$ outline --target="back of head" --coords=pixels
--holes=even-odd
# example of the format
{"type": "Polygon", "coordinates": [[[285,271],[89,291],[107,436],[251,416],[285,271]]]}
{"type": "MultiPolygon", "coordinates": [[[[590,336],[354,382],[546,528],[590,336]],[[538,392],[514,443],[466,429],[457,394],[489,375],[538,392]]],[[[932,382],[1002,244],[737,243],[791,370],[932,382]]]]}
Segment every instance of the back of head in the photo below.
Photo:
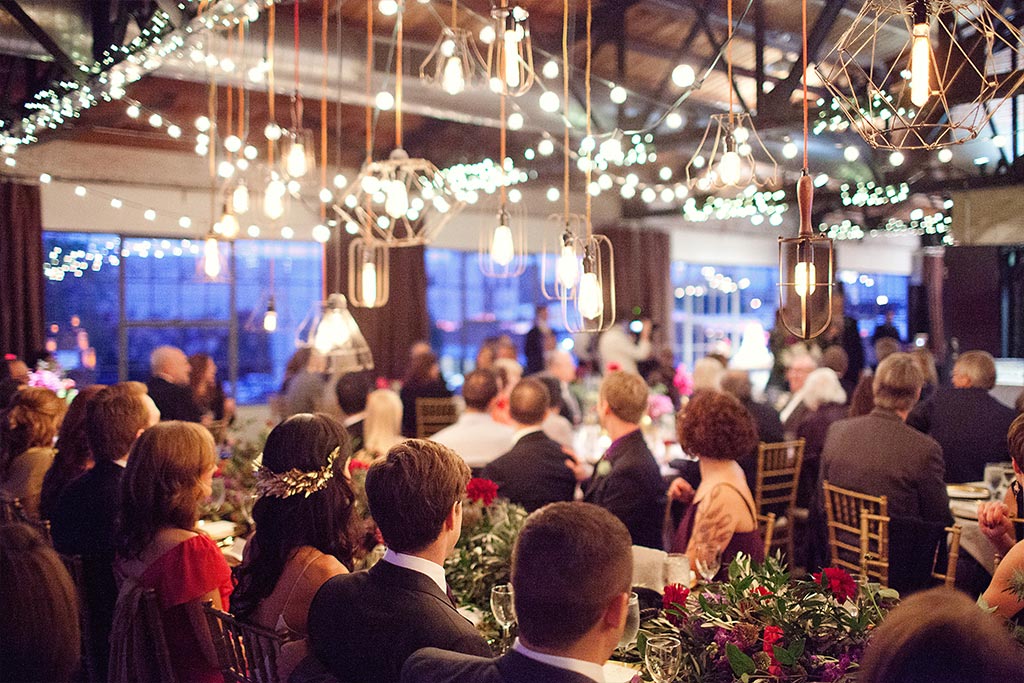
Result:
{"type": "Polygon", "coordinates": [[[848,413],[848,417],[855,417],[868,414],[874,409],[873,376],[868,373],[861,375],[850,399],[850,405],[848,413]]]}
{"type": "Polygon", "coordinates": [[[150,357],[150,366],[152,374],[156,375],[166,372],[168,367],[178,358],[179,354],[183,355],[182,351],[175,347],[166,345],[158,347],[151,352],[150,357]]]}
{"type": "Polygon", "coordinates": [[[364,411],[366,407],[368,395],[373,388],[373,379],[371,373],[364,371],[347,373],[339,377],[335,387],[335,392],[339,407],[346,416],[352,416],[364,411]]]}
{"type": "Polygon", "coordinates": [[[561,381],[570,382],[576,379],[576,365],[571,354],[565,350],[559,349],[555,349],[548,354],[547,369],[548,373],[561,381]]]}
{"type": "Polygon", "coordinates": [[[497,375],[501,389],[507,392],[511,390],[521,380],[523,373],[523,368],[514,358],[502,357],[498,357],[492,364],[493,369],[497,375]]]}
{"type": "Polygon", "coordinates": [[[755,423],[746,408],[733,395],[705,390],[695,392],[684,409],[678,411],[676,423],[678,440],[684,451],[695,456],[725,460],[735,460],[752,452],[758,441],[755,423]]]}
{"type": "Polygon", "coordinates": [[[433,377],[433,369],[437,364],[437,357],[428,347],[410,358],[410,369],[405,381],[408,384],[427,384],[433,377]]]}
{"type": "Polygon", "coordinates": [[[467,408],[478,411],[486,411],[490,403],[499,393],[498,381],[493,371],[481,369],[470,372],[466,377],[462,389],[462,395],[467,408]]]}
{"type": "Polygon", "coordinates": [[[911,595],[890,613],[870,638],[857,680],[866,683],[930,683],[936,681],[971,681],[975,683],[1000,683],[1020,679],[1024,664],[1020,649],[997,616],[984,612],[964,594],[950,588],[938,587],[911,595]]]}
{"type": "Polygon", "coordinates": [[[207,354],[203,353],[197,353],[187,357],[190,368],[190,385],[196,390],[204,386],[206,382],[206,376],[209,366],[209,364],[213,362],[211,357],[207,354]]]}
{"type": "Polygon", "coordinates": [[[106,385],[91,385],[80,390],[69,406],[59,429],[56,444],[58,453],[54,463],[54,467],[83,467],[93,459],[93,454],[87,439],[88,409],[90,404],[102,390],[107,389],[106,385]]]}
{"type": "Polygon", "coordinates": [[[428,440],[410,439],[392,447],[385,457],[375,462],[367,472],[365,486],[370,512],[389,548],[397,552],[410,553],[422,550],[435,541],[441,533],[445,521],[457,501],[461,500],[470,477],[470,470],[461,457],[443,445],[428,440]]]}
{"type": "Polygon", "coordinates": [[[67,409],[67,404],[51,390],[39,387],[27,387],[18,391],[11,400],[9,407],[0,417],[0,477],[13,458],[30,448],[51,446],[67,409]]]}
{"type": "Polygon", "coordinates": [[[403,414],[403,404],[398,394],[388,389],[379,389],[370,393],[367,398],[366,415],[364,426],[364,447],[375,455],[381,455],[400,437],[403,414]]]}
{"type": "Polygon", "coordinates": [[[953,374],[969,381],[970,387],[991,390],[996,384],[996,370],[993,356],[987,352],[974,350],[966,352],[960,355],[953,367],[953,374]]]}
{"type": "Polygon", "coordinates": [[[542,382],[533,378],[527,378],[516,384],[510,396],[510,416],[516,422],[522,425],[532,426],[541,424],[546,416],[546,412],[551,404],[551,398],[548,390],[542,382]]]}
{"type": "Polygon", "coordinates": [[[127,455],[139,432],[149,426],[149,411],[141,395],[133,387],[120,384],[105,388],[99,392],[88,407],[88,420],[86,426],[86,433],[89,446],[97,461],[116,461],[127,455]]]}
{"type": "Polygon", "coordinates": [[[705,389],[714,390],[720,390],[721,386],[721,378],[725,371],[725,367],[719,358],[705,357],[695,361],[693,376],[693,385],[695,390],[705,389]]]}
{"type": "Polygon", "coordinates": [[[152,540],[159,528],[170,527],[192,530],[197,522],[199,501],[209,492],[204,489],[203,478],[216,464],[216,448],[210,432],[199,424],[177,421],[166,421],[152,426],[140,435],[132,447],[122,482],[117,538],[118,551],[123,556],[136,558],[152,540]]]}
{"type": "Polygon", "coordinates": [[[920,370],[910,354],[899,352],[891,355],[879,364],[873,382],[874,406],[895,411],[909,411],[918,399],[923,382],[923,377],[920,370]]]}
{"type": "Polygon", "coordinates": [[[938,376],[935,358],[931,351],[926,348],[916,348],[910,353],[917,363],[923,375],[925,384],[929,384],[933,386],[938,385],[938,376]]]}
{"type": "Polygon", "coordinates": [[[843,389],[836,372],[829,368],[823,367],[815,370],[809,374],[802,389],[803,400],[809,409],[816,410],[822,405],[828,403],[844,404],[847,398],[845,390],[843,389]]]}
{"type": "Polygon", "coordinates": [[[625,526],[607,510],[591,504],[562,502],[547,505],[530,515],[516,541],[512,561],[512,583],[520,636],[530,647],[560,649],[574,644],[597,623],[614,596],[629,592],[632,579],[632,559],[631,538],[625,526]]]}
{"type": "Polygon", "coordinates": [[[606,374],[600,386],[599,395],[604,400],[612,414],[627,423],[638,424],[647,411],[647,405],[649,390],[645,381],[636,374],[619,371],[614,371],[606,374]]]}
{"type": "Polygon", "coordinates": [[[828,346],[823,352],[821,360],[821,366],[832,369],[838,376],[842,377],[847,372],[849,365],[849,357],[846,351],[839,345],[828,346]]]}
{"type": "Polygon", "coordinates": [[[1019,470],[1024,472],[1024,412],[1016,417],[1009,428],[1007,437],[1009,457],[1017,464],[1019,470]]]}
{"type": "Polygon", "coordinates": [[[750,401],[752,396],[752,388],[748,370],[728,370],[723,376],[721,380],[721,390],[732,395],[742,402],[750,401]]]}
{"type": "Polygon", "coordinates": [[[880,362],[889,356],[900,351],[900,342],[890,337],[880,337],[874,344],[874,349],[877,361],[880,362]]]}

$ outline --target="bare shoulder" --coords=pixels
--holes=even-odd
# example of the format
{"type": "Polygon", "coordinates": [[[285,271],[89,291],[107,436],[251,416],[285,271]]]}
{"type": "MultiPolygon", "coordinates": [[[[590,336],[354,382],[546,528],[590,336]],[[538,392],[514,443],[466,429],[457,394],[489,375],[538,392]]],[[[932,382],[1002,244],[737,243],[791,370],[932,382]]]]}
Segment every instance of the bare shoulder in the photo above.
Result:
{"type": "Polygon", "coordinates": [[[335,576],[349,573],[348,569],[335,557],[332,555],[321,553],[319,557],[311,563],[306,573],[306,577],[311,584],[318,586],[335,576]]]}

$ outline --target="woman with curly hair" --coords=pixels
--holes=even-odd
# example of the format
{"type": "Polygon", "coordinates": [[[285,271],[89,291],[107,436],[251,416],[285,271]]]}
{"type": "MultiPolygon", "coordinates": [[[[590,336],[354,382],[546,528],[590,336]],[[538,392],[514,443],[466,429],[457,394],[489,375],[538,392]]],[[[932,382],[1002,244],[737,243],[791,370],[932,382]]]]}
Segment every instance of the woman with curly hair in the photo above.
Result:
{"type": "MultiPolygon", "coordinates": [[[[672,552],[684,552],[696,560],[720,552],[722,573],[738,552],[743,552],[757,561],[763,561],[763,541],[758,528],[753,499],[744,474],[737,460],[752,451],[757,442],[756,428],[750,415],[738,400],[729,394],[711,391],[699,391],[693,395],[685,408],[677,414],[677,435],[684,452],[699,459],[701,482],[693,495],[693,499],[675,533],[672,545],[672,552]]],[[[680,498],[686,486],[680,478],[671,487],[670,496],[680,498]]]]}
{"type": "Polygon", "coordinates": [[[54,440],[67,409],[67,404],[52,391],[39,387],[27,387],[20,390],[12,399],[9,407],[0,417],[0,496],[19,499],[25,514],[31,520],[38,519],[43,480],[55,457],[54,440]]]}

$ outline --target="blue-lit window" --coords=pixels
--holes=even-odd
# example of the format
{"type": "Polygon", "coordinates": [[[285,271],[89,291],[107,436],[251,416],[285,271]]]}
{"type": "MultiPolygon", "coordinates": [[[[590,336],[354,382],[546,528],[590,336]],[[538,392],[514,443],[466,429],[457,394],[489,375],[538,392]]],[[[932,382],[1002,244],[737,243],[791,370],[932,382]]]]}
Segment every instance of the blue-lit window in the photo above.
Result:
{"type": "Polygon", "coordinates": [[[280,386],[284,366],[295,349],[294,331],[321,293],[321,247],[309,242],[236,241],[232,247],[222,246],[227,271],[234,262],[235,281],[207,282],[197,273],[200,245],[189,240],[140,238],[109,235],[50,232],[44,234],[48,342],[65,368],[84,382],[112,383],[120,378],[119,365],[125,365],[127,379],[143,380],[149,375],[148,358],[152,349],[164,343],[178,346],[188,354],[202,352],[213,356],[225,384],[234,373],[238,379],[232,391],[240,404],[261,403],[280,386]],[[279,318],[278,331],[270,335],[262,330],[261,321],[272,291],[279,318]],[[232,298],[238,346],[232,354],[232,298]],[[124,286],[123,325],[120,320],[122,301],[119,295],[122,277],[124,286]],[[123,330],[126,344],[121,350],[120,334],[123,330]],[[232,368],[233,354],[238,368],[232,368]]]}

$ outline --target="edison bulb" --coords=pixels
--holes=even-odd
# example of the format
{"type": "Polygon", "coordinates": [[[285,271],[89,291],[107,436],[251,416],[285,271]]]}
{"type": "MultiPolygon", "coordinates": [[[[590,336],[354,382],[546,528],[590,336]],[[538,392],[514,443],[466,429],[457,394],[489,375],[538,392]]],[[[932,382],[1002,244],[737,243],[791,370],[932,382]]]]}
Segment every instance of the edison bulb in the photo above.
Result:
{"type": "Polygon", "coordinates": [[[519,64],[518,47],[519,37],[514,22],[510,24],[503,33],[504,47],[504,56],[505,60],[504,69],[505,83],[509,89],[514,89],[519,87],[521,83],[520,77],[519,64]]]}
{"type": "Polygon", "coordinates": [[[305,145],[297,140],[292,142],[286,160],[286,171],[289,176],[293,178],[299,178],[306,174],[308,169],[305,145]]]}
{"type": "Polygon", "coordinates": [[[492,238],[490,248],[490,258],[496,264],[502,267],[506,267],[514,261],[515,251],[513,237],[510,227],[503,221],[495,228],[492,238]]]}
{"type": "Polygon", "coordinates": [[[930,67],[930,54],[929,27],[927,23],[914,25],[910,64],[911,77],[910,82],[911,101],[915,106],[922,107],[927,103],[930,95],[929,79],[930,67]]]}
{"type": "Polygon", "coordinates": [[[240,226],[236,216],[230,212],[224,211],[219,222],[220,226],[220,231],[223,236],[229,239],[233,239],[238,236],[240,230],[240,226]]]}
{"type": "Polygon", "coordinates": [[[581,278],[579,290],[577,298],[577,306],[582,316],[588,319],[592,320],[602,315],[604,306],[602,290],[596,273],[590,272],[584,272],[581,278]]]}
{"type": "Polygon", "coordinates": [[[244,183],[240,183],[232,192],[232,208],[236,214],[243,214],[247,213],[250,207],[250,200],[248,188],[244,183]]]}
{"type": "Polygon", "coordinates": [[[442,89],[449,94],[454,95],[462,93],[465,88],[465,79],[464,68],[462,60],[459,56],[450,56],[446,60],[443,72],[442,81],[442,89]]]}
{"type": "Polygon", "coordinates": [[[721,182],[725,185],[735,185],[739,182],[741,173],[741,159],[738,153],[730,150],[724,153],[719,161],[718,168],[719,175],[721,182]]]}
{"type": "Polygon", "coordinates": [[[264,129],[264,134],[267,140],[271,141],[275,141],[279,140],[282,134],[282,130],[280,126],[274,122],[269,122],[264,129]]]}
{"type": "Polygon", "coordinates": [[[275,220],[281,217],[284,212],[284,196],[286,192],[286,188],[283,182],[279,179],[275,178],[270,181],[267,186],[264,195],[264,212],[270,219],[275,220]]]}
{"type": "Polygon", "coordinates": [[[348,341],[350,334],[339,310],[332,308],[325,311],[315,333],[313,346],[320,353],[326,355],[334,348],[342,346],[348,341]]]}
{"type": "Polygon", "coordinates": [[[575,286],[578,276],[578,262],[575,250],[572,245],[563,245],[561,252],[556,264],[556,278],[559,284],[565,289],[570,289],[575,286]]]}
{"type": "Polygon", "coordinates": [[[381,180],[377,177],[372,175],[368,175],[363,177],[360,183],[360,187],[365,194],[372,195],[376,194],[381,188],[381,180]]]}
{"type": "Polygon", "coordinates": [[[403,218],[409,210],[409,199],[407,190],[405,184],[399,180],[393,180],[387,183],[386,190],[385,210],[388,215],[395,219],[403,218]]]}
{"type": "Polygon", "coordinates": [[[815,267],[812,263],[802,261],[797,263],[794,269],[794,287],[798,297],[805,298],[814,292],[816,288],[815,282],[816,278],[815,267]]]}
{"type": "Polygon", "coordinates": [[[231,135],[224,139],[224,146],[227,151],[233,153],[237,153],[242,147],[242,140],[237,136],[231,135]]]}
{"type": "Polygon", "coordinates": [[[362,302],[368,306],[373,306],[377,300],[377,272],[375,263],[371,261],[363,263],[361,271],[362,302]]]}
{"type": "Polygon", "coordinates": [[[219,247],[218,242],[214,237],[209,237],[205,241],[203,253],[204,265],[204,272],[207,277],[211,279],[215,279],[220,275],[221,269],[219,258],[219,247]]]}
{"type": "Polygon", "coordinates": [[[276,331],[278,322],[278,316],[276,311],[272,309],[268,309],[265,314],[263,320],[263,329],[267,332],[272,332],[276,331]]]}

